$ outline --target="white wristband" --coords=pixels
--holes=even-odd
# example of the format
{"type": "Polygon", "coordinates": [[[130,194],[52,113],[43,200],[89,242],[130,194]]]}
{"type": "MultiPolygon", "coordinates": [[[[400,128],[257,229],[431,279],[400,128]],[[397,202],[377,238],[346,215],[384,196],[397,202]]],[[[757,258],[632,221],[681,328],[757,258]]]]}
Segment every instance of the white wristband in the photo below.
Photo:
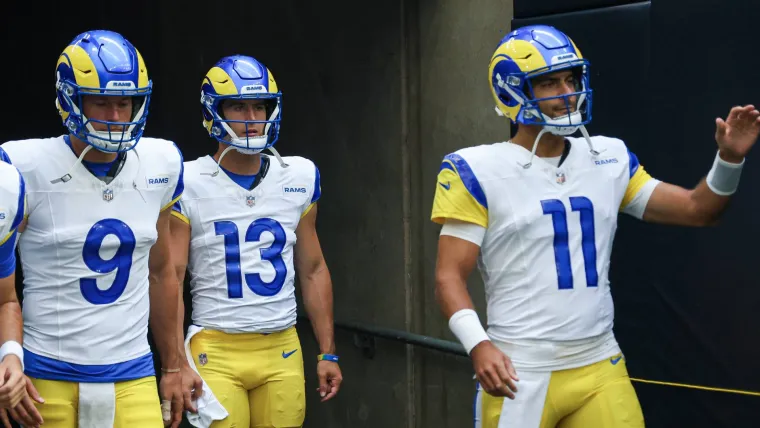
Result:
{"type": "Polygon", "coordinates": [[[463,309],[456,312],[449,320],[449,326],[451,330],[461,343],[469,355],[472,349],[478,344],[483,341],[490,340],[479,320],[477,313],[471,309],[463,309]]]}
{"type": "Polygon", "coordinates": [[[715,159],[712,167],[707,176],[706,181],[709,188],[715,193],[722,196],[729,196],[736,192],[740,180],[741,172],[745,161],[743,158],[741,163],[736,164],[727,162],[720,158],[719,152],[715,159]]]}
{"type": "Polygon", "coordinates": [[[24,357],[23,348],[18,342],[12,341],[6,341],[0,348],[0,362],[8,355],[16,355],[19,359],[21,361],[22,371],[24,370],[24,357]]]}

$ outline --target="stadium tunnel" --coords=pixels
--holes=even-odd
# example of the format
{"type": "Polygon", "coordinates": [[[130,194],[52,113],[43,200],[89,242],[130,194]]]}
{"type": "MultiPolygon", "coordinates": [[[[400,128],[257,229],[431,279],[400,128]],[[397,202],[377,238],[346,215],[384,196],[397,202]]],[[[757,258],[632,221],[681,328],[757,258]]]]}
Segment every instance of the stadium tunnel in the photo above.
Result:
{"type": "MultiPolygon", "coordinates": [[[[283,129],[276,147],[283,154],[312,158],[320,168],[323,194],[319,206],[318,230],[334,284],[335,320],[454,340],[433,298],[437,227],[428,220],[441,157],[461,147],[504,140],[509,138],[509,124],[494,114],[486,67],[497,41],[512,28],[535,23],[551,24],[570,35],[591,63],[595,114],[590,133],[622,138],[654,177],[691,188],[708,170],[715,154],[714,122],[735,104],[760,103],[754,31],[760,3],[740,0],[713,0],[636,2],[619,0],[471,0],[419,0],[298,2],[289,0],[270,3],[224,0],[193,9],[184,2],[137,0],[126,9],[122,3],[97,2],[84,9],[59,3],[44,7],[31,1],[6,4],[0,28],[3,42],[4,121],[0,140],[60,135],[63,129],[53,105],[55,60],[69,40],[84,30],[103,28],[120,32],[141,51],[155,86],[146,134],[176,141],[187,161],[212,152],[215,145],[202,128],[199,101],[200,79],[219,57],[239,53],[254,56],[269,67],[283,92],[283,129]]],[[[750,188],[760,181],[760,170],[751,163],[757,149],[750,156],[739,190],[719,227],[703,230],[645,225],[622,215],[613,253],[611,277],[616,309],[616,330],[649,427],[756,427],[760,374],[754,364],[760,357],[760,326],[753,315],[760,305],[753,248],[760,235],[753,215],[760,207],[750,188]]],[[[307,382],[307,427],[332,428],[362,427],[453,428],[471,425],[474,387],[470,362],[461,356],[345,328],[335,329],[345,382],[336,400],[319,404],[315,371],[317,349],[308,322],[299,322],[307,382]]],[[[485,316],[482,282],[473,274],[470,288],[482,320],[485,316]]]]}

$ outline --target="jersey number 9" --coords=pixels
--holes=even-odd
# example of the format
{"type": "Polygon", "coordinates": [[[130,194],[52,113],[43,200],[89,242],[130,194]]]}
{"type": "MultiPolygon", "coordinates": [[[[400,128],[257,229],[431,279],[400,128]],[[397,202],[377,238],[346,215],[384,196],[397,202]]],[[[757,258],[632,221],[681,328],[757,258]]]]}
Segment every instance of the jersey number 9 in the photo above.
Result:
{"type": "Polygon", "coordinates": [[[94,224],[87,234],[82,253],[84,262],[88,268],[95,272],[106,274],[118,270],[110,287],[104,290],[99,289],[95,278],[80,278],[80,289],[83,296],[88,302],[98,305],[114,303],[122,294],[128,283],[136,241],[133,231],[122,221],[115,219],[104,219],[94,224]],[[99,255],[104,239],[109,235],[114,235],[119,241],[119,247],[112,258],[105,260],[99,255]]]}

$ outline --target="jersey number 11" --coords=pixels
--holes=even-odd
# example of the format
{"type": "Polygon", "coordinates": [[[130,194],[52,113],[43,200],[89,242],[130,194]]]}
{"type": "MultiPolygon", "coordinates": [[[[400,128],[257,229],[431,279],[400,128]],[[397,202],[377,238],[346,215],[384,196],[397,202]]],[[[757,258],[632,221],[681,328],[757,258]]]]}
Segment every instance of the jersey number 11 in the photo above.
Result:
{"type": "MultiPolygon", "coordinates": [[[[554,252],[558,278],[559,289],[573,289],[573,279],[568,241],[568,235],[567,214],[565,206],[561,200],[552,199],[540,201],[545,215],[551,215],[554,231],[554,252]]],[[[596,250],[595,241],[594,210],[592,202],[587,197],[569,197],[571,209],[580,213],[580,218],[582,237],[582,245],[587,287],[594,287],[598,286],[598,274],[596,268],[596,250]]]]}

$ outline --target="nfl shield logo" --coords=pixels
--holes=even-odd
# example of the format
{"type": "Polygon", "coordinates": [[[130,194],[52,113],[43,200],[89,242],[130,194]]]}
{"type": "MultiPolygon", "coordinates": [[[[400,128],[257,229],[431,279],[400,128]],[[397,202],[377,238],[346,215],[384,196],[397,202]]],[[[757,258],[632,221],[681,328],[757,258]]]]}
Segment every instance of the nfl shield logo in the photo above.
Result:
{"type": "Polygon", "coordinates": [[[109,202],[112,200],[113,200],[114,194],[113,196],[113,191],[110,189],[104,189],[103,192],[103,200],[109,202]]]}
{"type": "Polygon", "coordinates": [[[556,174],[556,182],[559,184],[564,184],[566,180],[566,178],[565,174],[561,171],[557,171],[556,174]]]}
{"type": "Polygon", "coordinates": [[[250,196],[246,196],[246,203],[249,207],[253,207],[255,204],[255,198],[256,197],[248,195],[250,196]]]}
{"type": "Polygon", "coordinates": [[[206,353],[200,353],[198,359],[199,363],[201,366],[205,366],[207,363],[208,362],[206,353]]]}

